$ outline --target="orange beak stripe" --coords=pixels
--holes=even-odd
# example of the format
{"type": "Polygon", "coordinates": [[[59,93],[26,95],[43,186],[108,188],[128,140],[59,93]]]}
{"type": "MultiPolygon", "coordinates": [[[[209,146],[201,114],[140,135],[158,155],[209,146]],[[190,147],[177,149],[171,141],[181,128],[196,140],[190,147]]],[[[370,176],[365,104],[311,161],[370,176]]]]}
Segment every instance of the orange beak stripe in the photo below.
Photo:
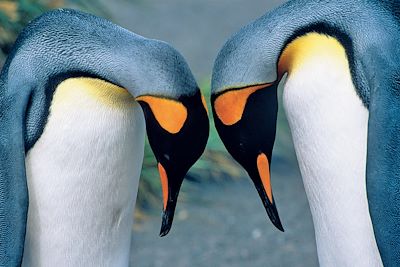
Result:
{"type": "Polygon", "coordinates": [[[139,96],[135,100],[146,102],[150,107],[156,119],[162,128],[172,134],[178,133],[182,128],[187,118],[188,114],[186,107],[181,103],[177,101],[169,99],[162,98],[151,96],[139,96]]]}
{"type": "Polygon", "coordinates": [[[261,153],[257,158],[257,166],[258,170],[264,189],[271,204],[273,203],[272,190],[270,179],[270,175],[269,164],[267,156],[263,153],[261,153]]]}
{"type": "Polygon", "coordinates": [[[258,85],[236,90],[231,90],[218,96],[214,103],[214,107],[216,114],[223,124],[229,126],[234,124],[241,120],[244,110],[245,106],[250,95],[256,91],[272,85],[272,82],[267,84],[258,85]]]}
{"type": "Polygon", "coordinates": [[[158,163],[158,169],[159,171],[162,188],[163,200],[163,209],[165,210],[167,206],[168,198],[168,177],[166,172],[164,168],[161,164],[162,163],[158,163]]]}
{"type": "Polygon", "coordinates": [[[202,95],[201,94],[201,99],[204,107],[207,113],[208,114],[209,114],[208,111],[208,109],[206,101],[204,96],[202,95]]]}

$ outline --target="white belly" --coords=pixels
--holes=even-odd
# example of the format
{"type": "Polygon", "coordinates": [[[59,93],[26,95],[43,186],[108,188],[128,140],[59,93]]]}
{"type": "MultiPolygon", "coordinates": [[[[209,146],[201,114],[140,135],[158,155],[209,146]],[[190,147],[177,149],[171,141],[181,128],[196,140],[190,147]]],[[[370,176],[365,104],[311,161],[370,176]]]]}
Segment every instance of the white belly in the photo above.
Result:
{"type": "Polygon", "coordinates": [[[343,64],[343,58],[330,58],[329,53],[322,52],[318,55],[312,56],[301,62],[301,66],[288,76],[284,91],[284,104],[293,137],[296,152],[311,210],[314,223],[319,260],[321,266],[382,266],[375,240],[368,208],[365,179],[368,115],[368,111],[363,105],[354,88],[347,64],[343,64]]]}
{"type": "Polygon", "coordinates": [[[79,78],[66,80],[57,89],[53,99],[50,115],[43,134],[27,155],[26,164],[29,198],[28,221],[23,262],[23,266],[128,266],[129,260],[131,230],[133,221],[133,213],[144,150],[144,118],[140,107],[127,92],[120,88],[99,80],[79,78]]]}

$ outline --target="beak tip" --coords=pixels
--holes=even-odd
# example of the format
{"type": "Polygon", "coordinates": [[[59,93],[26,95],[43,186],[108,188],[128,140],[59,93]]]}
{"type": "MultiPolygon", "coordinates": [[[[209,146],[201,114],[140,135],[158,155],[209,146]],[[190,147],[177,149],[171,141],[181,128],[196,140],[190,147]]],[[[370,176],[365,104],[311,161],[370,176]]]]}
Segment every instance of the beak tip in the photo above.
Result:
{"type": "Polygon", "coordinates": [[[170,229],[171,228],[166,228],[162,227],[159,234],[160,237],[164,237],[165,236],[169,233],[170,229]]]}
{"type": "Polygon", "coordinates": [[[166,236],[170,231],[172,224],[172,219],[168,212],[166,211],[164,211],[162,217],[162,223],[160,231],[159,236],[162,237],[166,236]]]}
{"type": "Polygon", "coordinates": [[[261,187],[257,187],[257,190],[260,196],[265,209],[270,220],[275,227],[282,232],[284,232],[284,228],[283,228],[274,200],[270,201],[265,192],[261,187]]]}
{"type": "Polygon", "coordinates": [[[171,227],[171,225],[166,223],[165,224],[163,220],[163,222],[160,230],[159,236],[162,237],[166,236],[170,231],[171,227]]]}
{"type": "Polygon", "coordinates": [[[277,211],[275,205],[273,208],[273,212],[268,214],[271,221],[276,228],[282,232],[285,232],[281,222],[277,211]]]}
{"type": "Polygon", "coordinates": [[[273,223],[277,229],[281,231],[281,232],[285,232],[285,231],[280,221],[278,220],[277,222],[273,222],[273,223]]]}

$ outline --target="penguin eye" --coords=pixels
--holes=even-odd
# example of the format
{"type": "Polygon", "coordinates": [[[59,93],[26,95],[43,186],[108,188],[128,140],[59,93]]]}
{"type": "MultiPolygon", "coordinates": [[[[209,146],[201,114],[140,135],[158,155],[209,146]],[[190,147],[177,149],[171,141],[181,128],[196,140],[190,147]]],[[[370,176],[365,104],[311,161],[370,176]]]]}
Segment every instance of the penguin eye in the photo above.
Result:
{"type": "Polygon", "coordinates": [[[154,96],[140,96],[135,99],[140,102],[144,102],[148,104],[154,116],[158,123],[163,129],[172,134],[176,134],[179,133],[187,119],[188,115],[187,109],[182,103],[175,100],[168,99],[154,96]]]}

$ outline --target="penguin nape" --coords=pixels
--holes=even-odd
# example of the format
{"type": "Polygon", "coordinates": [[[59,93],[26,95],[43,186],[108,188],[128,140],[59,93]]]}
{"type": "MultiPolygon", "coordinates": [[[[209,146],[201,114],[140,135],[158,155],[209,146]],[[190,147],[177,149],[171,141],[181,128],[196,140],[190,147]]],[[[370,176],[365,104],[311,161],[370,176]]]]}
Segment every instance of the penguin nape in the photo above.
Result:
{"type": "Polygon", "coordinates": [[[103,19],[77,11],[60,9],[45,14],[31,22],[20,34],[1,72],[0,85],[0,266],[124,266],[128,266],[133,212],[143,156],[145,126],[151,147],[158,162],[163,194],[163,218],[160,236],[166,235],[170,230],[180,187],[186,173],[203,152],[208,138],[209,125],[204,100],[193,76],[183,57],[173,48],[165,42],[144,38],[103,19]]]}
{"type": "Polygon", "coordinates": [[[283,102],[291,131],[300,168],[314,223],[320,266],[381,266],[400,266],[400,56],[400,5],[397,1],[359,0],[312,1],[300,0],[288,2],[244,27],[227,41],[219,53],[213,69],[211,99],[216,128],[228,151],[247,171],[254,184],[273,223],[282,230],[271,189],[270,172],[271,159],[276,130],[277,112],[277,86],[284,77],[283,102]]]}

